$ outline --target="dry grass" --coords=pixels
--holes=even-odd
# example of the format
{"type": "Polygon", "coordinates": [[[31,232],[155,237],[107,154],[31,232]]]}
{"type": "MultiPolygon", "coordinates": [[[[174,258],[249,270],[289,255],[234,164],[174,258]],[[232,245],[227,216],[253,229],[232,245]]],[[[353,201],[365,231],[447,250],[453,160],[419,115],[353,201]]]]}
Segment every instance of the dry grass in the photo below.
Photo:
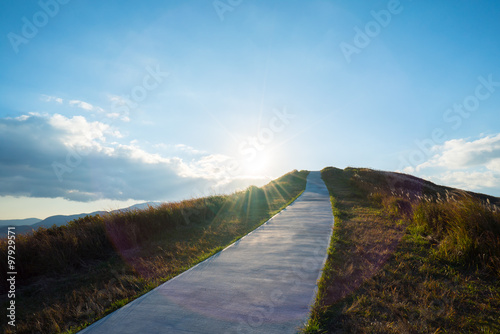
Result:
{"type": "Polygon", "coordinates": [[[415,206],[414,224],[423,230],[424,234],[430,237],[438,243],[433,251],[433,255],[442,260],[461,264],[473,269],[485,269],[500,277],[500,213],[492,210],[489,206],[485,205],[470,195],[463,195],[457,198],[443,200],[439,202],[422,202],[415,206]]]}
{"type": "MultiPolygon", "coordinates": [[[[43,333],[74,332],[134,299],[220,250],[257,227],[296,198],[305,188],[307,171],[293,171],[261,188],[251,187],[244,191],[225,196],[214,196],[175,203],[167,203],[157,207],[102,216],[87,217],[72,222],[65,226],[38,230],[32,235],[18,236],[16,240],[17,265],[18,269],[16,301],[17,311],[17,333],[43,333]]],[[[0,241],[1,274],[6,273],[6,239],[0,241]]],[[[6,307],[7,298],[5,280],[2,275],[0,303],[6,307]]],[[[5,324],[2,329],[8,334],[14,331],[5,324]]]]}
{"type": "Polygon", "coordinates": [[[500,293],[498,255],[499,228],[498,199],[437,186],[428,182],[400,174],[349,168],[342,170],[327,167],[322,174],[333,198],[336,222],[328,260],[320,284],[319,294],[309,322],[304,331],[308,333],[486,333],[500,333],[500,293]]]}

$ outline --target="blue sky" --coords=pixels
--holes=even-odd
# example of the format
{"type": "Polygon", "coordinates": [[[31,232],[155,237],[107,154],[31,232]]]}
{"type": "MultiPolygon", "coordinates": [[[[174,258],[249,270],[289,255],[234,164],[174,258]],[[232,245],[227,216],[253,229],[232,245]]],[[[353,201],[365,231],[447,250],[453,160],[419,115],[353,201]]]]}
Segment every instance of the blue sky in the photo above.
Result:
{"type": "Polygon", "coordinates": [[[319,170],[327,166],[356,166],[411,173],[437,183],[500,196],[500,38],[500,3],[481,1],[251,1],[247,0],[195,1],[90,1],[64,0],[19,1],[7,0],[1,4],[0,24],[0,219],[35,217],[117,208],[144,201],[167,201],[230,191],[253,184],[260,185],[293,169],[319,170]]]}

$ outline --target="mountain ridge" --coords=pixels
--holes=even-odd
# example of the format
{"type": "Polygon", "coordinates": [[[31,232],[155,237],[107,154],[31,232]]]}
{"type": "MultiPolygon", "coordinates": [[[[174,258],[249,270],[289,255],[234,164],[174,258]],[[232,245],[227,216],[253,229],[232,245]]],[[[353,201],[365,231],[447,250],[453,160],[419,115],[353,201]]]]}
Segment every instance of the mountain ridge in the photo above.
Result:
{"type": "Polygon", "coordinates": [[[17,234],[30,232],[41,227],[47,228],[55,225],[58,226],[64,225],[73,220],[87,216],[102,215],[115,212],[131,210],[138,210],[146,208],[148,206],[153,206],[158,205],[162,202],[143,202],[145,203],[140,203],[124,208],[108,211],[96,211],[88,213],[83,213],[68,215],[56,215],[50,216],[44,219],[34,218],[4,220],[0,220],[0,237],[6,237],[8,227],[14,226],[17,234]],[[22,224],[27,223],[29,224],[22,224]]]}

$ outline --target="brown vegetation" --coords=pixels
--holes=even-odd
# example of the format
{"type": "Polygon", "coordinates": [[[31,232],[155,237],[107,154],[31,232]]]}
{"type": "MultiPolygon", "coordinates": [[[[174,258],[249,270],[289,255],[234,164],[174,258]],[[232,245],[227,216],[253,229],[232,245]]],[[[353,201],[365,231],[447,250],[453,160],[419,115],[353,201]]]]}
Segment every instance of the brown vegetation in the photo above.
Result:
{"type": "MultiPolygon", "coordinates": [[[[17,289],[16,293],[17,333],[39,333],[74,332],[141,295],[227,246],[235,240],[250,232],[294,200],[305,189],[307,171],[293,171],[261,188],[251,187],[246,190],[229,195],[213,196],[174,203],[166,203],[157,207],[82,218],[60,227],[41,228],[30,235],[20,235],[16,237],[17,289]]],[[[6,238],[0,241],[1,275],[6,274],[6,238]]],[[[7,300],[5,276],[1,276],[0,300],[2,307],[6,307],[7,300]]],[[[14,331],[5,324],[2,329],[8,334],[14,331]]]]}
{"type": "Polygon", "coordinates": [[[500,331],[500,283],[500,216],[498,198],[442,187],[408,175],[353,168],[340,169],[326,168],[321,173],[331,193],[335,219],[334,233],[323,275],[319,285],[319,294],[309,322],[304,331],[308,333],[433,333],[446,332],[495,333],[500,331]]]}

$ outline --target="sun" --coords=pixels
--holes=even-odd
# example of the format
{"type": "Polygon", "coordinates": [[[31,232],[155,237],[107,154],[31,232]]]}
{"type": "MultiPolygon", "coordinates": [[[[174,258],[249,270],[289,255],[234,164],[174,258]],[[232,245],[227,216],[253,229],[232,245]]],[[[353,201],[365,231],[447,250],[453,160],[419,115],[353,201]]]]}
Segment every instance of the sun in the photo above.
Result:
{"type": "Polygon", "coordinates": [[[245,160],[242,167],[245,174],[255,176],[262,176],[269,167],[270,163],[270,158],[263,152],[259,152],[251,159],[245,160]]]}

